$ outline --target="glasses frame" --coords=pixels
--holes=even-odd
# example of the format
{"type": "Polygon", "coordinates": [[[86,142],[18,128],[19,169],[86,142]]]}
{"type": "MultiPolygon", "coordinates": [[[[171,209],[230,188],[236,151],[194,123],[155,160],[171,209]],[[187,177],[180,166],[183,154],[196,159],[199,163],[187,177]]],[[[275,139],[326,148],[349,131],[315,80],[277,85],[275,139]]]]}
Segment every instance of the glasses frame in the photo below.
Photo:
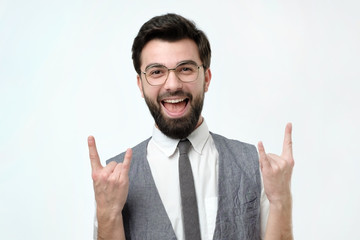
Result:
{"type": "Polygon", "coordinates": [[[188,83],[193,82],[197,80],[199,76],[199,69],[202,67],[204,67],[203,64],[199,65],[196,62],[192,61],[185,61],[179,63],[173,68],[169,68],[161,64],[153,64],[149,66],[145,69],[145,71],[141,71],[142,74],[144,74],[146,80],[149,85],[154,86],[159,86],[165,84],[169,76],[170,72],[170,71],[174,71],[174,72],[176,76],[180,81],[184,83],[188,83]],[[146,72],[149,68],[154,67],[154,66],[161,67],[163,67],[168,70],[166,78],[163,83],[159,84],[154,84],[150,83],[148,79],[147,80],[146,72]],[[194,80],[190,81],[183,81],[177,74],[176,69],[180,66],[185,64],[192,64],[196,66],[197,68],[197,76],[194,80]]]}

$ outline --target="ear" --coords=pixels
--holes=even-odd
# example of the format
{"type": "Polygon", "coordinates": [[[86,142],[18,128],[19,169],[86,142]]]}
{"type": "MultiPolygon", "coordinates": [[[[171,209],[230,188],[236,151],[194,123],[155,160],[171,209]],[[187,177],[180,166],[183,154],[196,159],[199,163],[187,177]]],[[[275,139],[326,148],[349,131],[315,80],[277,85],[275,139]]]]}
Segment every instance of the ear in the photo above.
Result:
{"type": "Polygon", "coordinates": [[[205,92],[207,92],[211,81],[212,76],[210,68],[208,68],[205,72],[205,80],[204,78],[205,83],[204,81],[205,86],[204,88],[205,92]]]}
{"type": "Polygon", "coordinates": [[[141,93],[141,95],[144,99],[143,87],[141,78],[138,74],[137,76],[137,84],[141,93]]]}

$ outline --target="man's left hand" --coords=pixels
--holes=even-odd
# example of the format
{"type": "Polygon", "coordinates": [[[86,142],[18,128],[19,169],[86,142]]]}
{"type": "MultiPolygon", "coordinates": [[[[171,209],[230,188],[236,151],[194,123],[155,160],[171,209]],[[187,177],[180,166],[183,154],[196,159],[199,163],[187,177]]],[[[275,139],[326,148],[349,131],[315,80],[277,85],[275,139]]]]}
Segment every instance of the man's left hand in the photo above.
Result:
{"type": "Polygon", "coordinates": [[[266,153],[262,142],[258,142],[258,149],[260,157],[260,166],[263,178],[264,187],[266,195],[269,200],[270,204],[283,203],[291,200],[291,180],[292,172],[294,165],[293,153],[292,148],[292,124],[289,123],[286,125],[282,153],[280,156],[275,154],[270,153],[266,153]]]}

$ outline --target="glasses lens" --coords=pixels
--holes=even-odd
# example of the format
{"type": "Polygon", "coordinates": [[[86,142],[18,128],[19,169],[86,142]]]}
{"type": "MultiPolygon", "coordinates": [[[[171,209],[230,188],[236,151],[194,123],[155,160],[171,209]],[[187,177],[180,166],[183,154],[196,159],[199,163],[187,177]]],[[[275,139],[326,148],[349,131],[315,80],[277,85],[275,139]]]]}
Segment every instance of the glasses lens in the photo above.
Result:
{"type": "Polygon", "coordinates": [[[145,75],[148,82],[152,85],[159,85],[163,84],[166,80],[168,72],[168,70],[166,67],[162,66],[155,66],[148,68],[145,75]]]}
{"type": "Polygon", "coordinates": [[[191,82],[196,80],[198,76],[198,71],[199,67],[196,64],[192,63],[183,63],[176,67],[176,74],[182,81],[187,82],[191,82]]]}

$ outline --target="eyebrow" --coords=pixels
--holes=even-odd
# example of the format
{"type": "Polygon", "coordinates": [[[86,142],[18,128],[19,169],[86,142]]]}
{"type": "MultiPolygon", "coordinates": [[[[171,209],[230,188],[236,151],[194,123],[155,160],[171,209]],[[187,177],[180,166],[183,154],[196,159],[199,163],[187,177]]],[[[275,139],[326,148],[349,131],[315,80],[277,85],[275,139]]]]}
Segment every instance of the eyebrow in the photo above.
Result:
{"type": "MultiPolygon", "coordinates": [[[[175,67],[175,68],[181,65],[187,64],[191,64],[198,65],[194,60],[184,60],[179,62],[178,62],[175,67]]],[[[152,63],[148,65],[147,65],[145,69],[145,71],[149,69],[149,68],[156,67],[164,67],[169,68],[167,67],[163,64],[159,63],[152,63]]]]}

